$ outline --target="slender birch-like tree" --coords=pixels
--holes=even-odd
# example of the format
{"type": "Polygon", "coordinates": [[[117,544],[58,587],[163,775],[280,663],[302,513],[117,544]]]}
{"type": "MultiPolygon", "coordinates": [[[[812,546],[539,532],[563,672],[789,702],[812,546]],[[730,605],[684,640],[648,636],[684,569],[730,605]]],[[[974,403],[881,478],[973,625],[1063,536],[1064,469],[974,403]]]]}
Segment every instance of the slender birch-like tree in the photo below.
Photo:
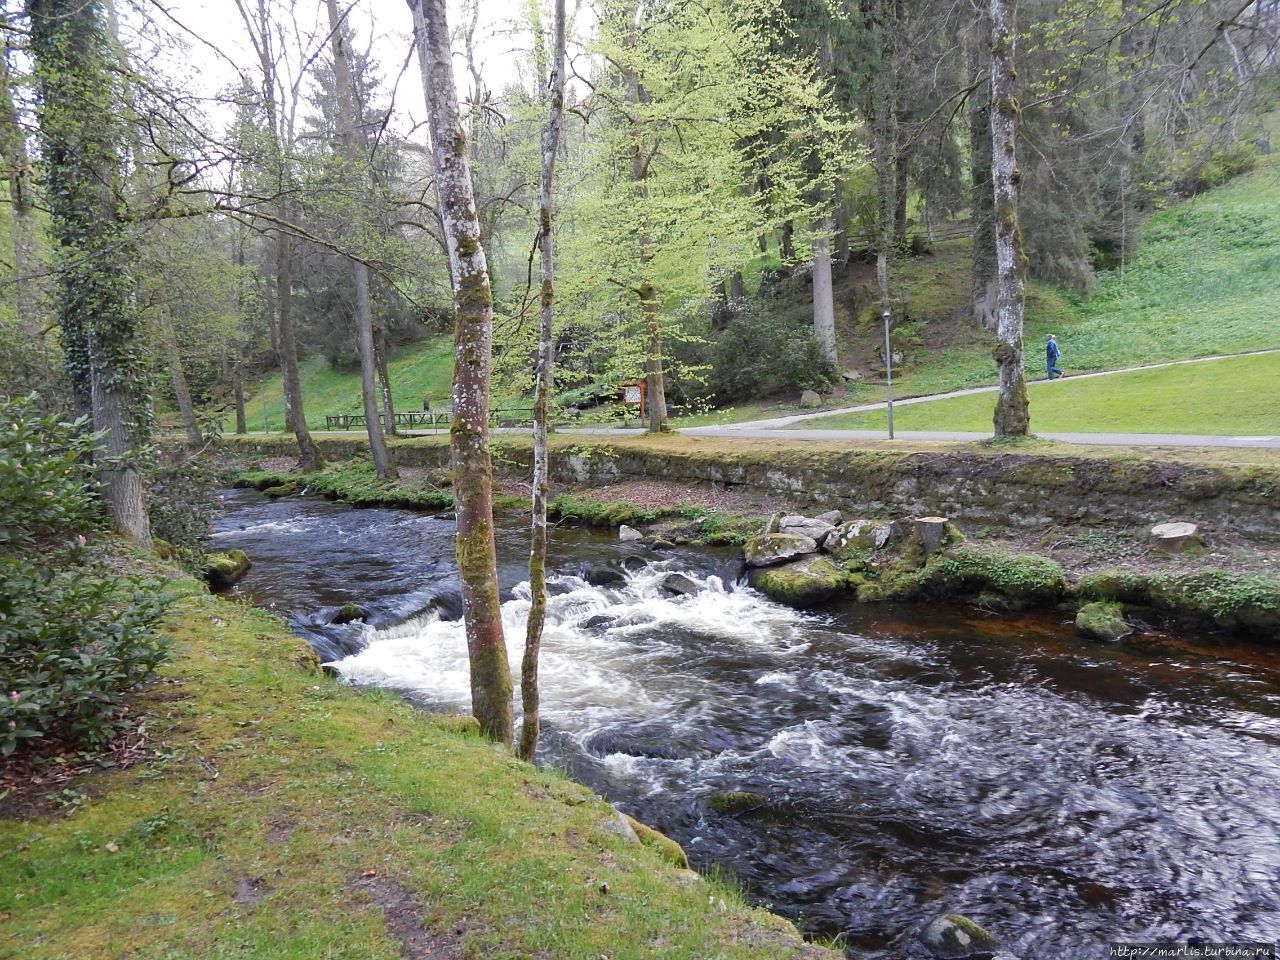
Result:
{"type": "Polygon", "coordinates": [[[501,618],[492,507],[492,468],[489,443],[489,409],[493,306],[486,255],[481,240],[468,159],[467,137],[459,113],[445,0],[407,0],[414,22],[415,38],[427,106],[439,210],[449,255],[455,320],[451,440],[457,532],[457,560],[462,586],[463,615],[469,655],[472,710],[486,737],[511,744],[514,724],[511,677],[501,618]]]}
{"type": "MultiPolygon", "coordinates": [[[[396,476],[379,420],[378,372],[370,292],[369,267],[358,258],[349,257],[355,300],[355,313],[361,369],[362,400],[371,452],[377,476],[382,479],[390,479],[396,476]]],[[[366,180],[362,154],[356,138],[358,105],[351,74],[347,35],[335,0],[326,0],[338,103],[337,120],[342,157],[350,179],[359,184],[366,180]]],[[[348,207],[357,243],[363,232],[360,228],[365,206],[358,190],[357,201],[348,207]]]]}
{"type": "Polygon", "coordinates": [[[523,759],[532,760],[537,748],[540,720],[539,659],[547,601],[546,568],[548,534],[547,511],[549,488],[549,462],[548,439],[553,381],[554,248],[552,231],[554,211],[553,182],[563,116],[565,73],[565,0],[554,0],[553,59],[547,97],[548,115],[542,138],[541,151],[539,231],[540,263],[540,311],[536,371],[533,442],[533,484],[529,575],[531,604],[526,626],[526,639],[521,671],[522,723],[518,753],[523,759]]]}
{"type": "Polygon", "coordinates": [[[1019,107],[1014,94],[1016,0],[990,0],[991,46],[991,132],[997,287],[995,359],[998,365],[999,391],[993,419],[995,437],[1024,437],[1029,431],[1028,397],[1023,366],[1023,325],[1025,302],[1025,265],[1018,219],[1018,189],[1019,173],[1016,162],[1016,132],[1019,107]]]}

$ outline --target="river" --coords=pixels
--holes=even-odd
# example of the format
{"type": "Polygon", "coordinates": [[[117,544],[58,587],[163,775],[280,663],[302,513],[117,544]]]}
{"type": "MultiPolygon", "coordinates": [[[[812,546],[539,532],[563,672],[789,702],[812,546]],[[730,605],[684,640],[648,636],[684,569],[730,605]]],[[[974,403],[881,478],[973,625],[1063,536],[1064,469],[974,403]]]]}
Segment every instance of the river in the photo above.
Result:
{"type": "MultiPolygon", "coordinates": [[[[964,913],[1000,937],[1003,956],[1034,960],[1105,957],[1111,940],[1273,940],[1280,936],[1280,653],[1255,646],[1216,646],[1190,638],[1155,637],[1133,645],[1102,646],[1081,641],[1056,616],[998,617],[971,608],[842,605],[816,613],[793,612],[739,585],[737,551],[681,548],[659,555],[590,530],[561,526],[551,536],[552,591],[542,658],[544,738],[540,755],[678,841],[699,869],[720,867],[739,878],[755,899],[868,958],[924,957],[915,932],[940,913],[964,913]],[[766,798],[733,813],[716,813],[709,801],[730,790],[766,798]],[[675,596],[662,585],[673,571],[688,575],[698,592],[675,596]]],[[[391,688],[429,709],[468,709],[468,675],[454,566],[452,518],[387,509],[356,509],[314,498],[268,499],[253,491],[235,490],[215,526],[214,549],[244,548],[255,566],[234,591],[285,615],[347,682],[391,688]],[[327,626],[335,608],[347,600],[365,607],[369,623],[327,626]]],[[[504,611],[513,664],[518,664],[526,602],[527,532],[518,517],[497,523],[504,611]]]]}

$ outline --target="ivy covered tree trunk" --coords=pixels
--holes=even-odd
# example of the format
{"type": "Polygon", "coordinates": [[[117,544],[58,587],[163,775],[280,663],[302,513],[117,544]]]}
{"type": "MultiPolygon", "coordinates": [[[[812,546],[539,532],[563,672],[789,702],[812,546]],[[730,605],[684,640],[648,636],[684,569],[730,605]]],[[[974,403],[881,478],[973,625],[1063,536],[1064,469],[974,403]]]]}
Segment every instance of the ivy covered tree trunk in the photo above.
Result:
{"type": "Polygon", "coordinates": [[[529,569],[531,604],[526,626],[526,639],[521,671],[522,725],[518,753],[525,760],[533,760],[539,738],[540,716],[539,661],[547,600],[546,566],[548,535],[549,459],[548,442],[553,384],[554,247],[552,230],[554,209],[553,182],[563,114],[565,74],[565,0],[554,0],[553,55],[548,101],[548,119],[543,133],[540,184],[540,308],[534,413],[531,542],[529,569]]]}
{"type": "Polygon", "coordinates": [[[1000,437],[1026,436],[1029,430],[1028,398],[1023,367],[1023,324],[1025,301],[1025,265],[1018,220],[1018,171],[1016,163],[1016,130],[1019,108],[1014,95],[1015,63],[1015,21],[1016,0],[990,0],[992,105],[991,110],[992,165],[997,281],[996,327],[997,343],[994,352],[999,374],[999,393],[993,419],[995,436],[1000,437]]]}
{"type": "Polygon", "coordinates": [[[142,546],[150,546],[150,536],[144,486],[135,461],[149,439],[149,408],[142,349],[139,340],[140,321],[132,296],[133,247],[121,200],[123,179],[119,145],[123,139],[118,120],[121,100],[99,5],[81,0],[31,0],[28,7],[40,103],[39,121],[43,138],[51,234],[57,244],[59,261],[58,313],[68,373],[80,403],[87,398],[95,429],[104,432],[103,497],[115,527],[142,546]]]}
{"type": "Polygon", "coordinates": [[[247,431],[243,374],[244,348],[243,344],[238,342],[236,346],[236,354],[233,360],[232,375],[233,397],[235,413],[235,434],[244,435],[247,431]]]}
{"type": "MultiPolygon", "coordinates": [[[[369,271],[367,265],[353,258],[349,258],[355,295],[355,308],[361,371],[362,402],[371,452],[377,477],[389,480],[397,475],[390,457],[379,420],[378,377],[369,286],[369,271]]],[[[336,0],[326,0],[334,62],[334,76],[338,97],[338,121],[343,158],[352,178],[358,183],[363,182],[365,175],[361,154],[356,140],[357,104],[350,69],[350,60],[346,37],[339,15],[336,0]]],[[[359,198],[351,212],[358,220],[362,207],[361,202],[359,198]]]]}
{"type": "Polygon", "coordinates": [[[493,307],[487,262],[481,239],[467,154],[467,138],[459,116],[445,0],[406,0],[413,16],[433,152],[437,196],[450,261],[455,313],[453,400],[451,439],[457,533],[457,560],[462,586],[463,616],[469,655],[472,710],[486,736],[504,743],[512,742],[514,724],[511,677],[501,618],[492,509],[492,469],[489,444],[489,410],[493,307]]]}
{"type": "Polygon", "coordinates": [[[375,323],[374,328],[374,348],[378,377],[378,381],[385,417],[385,433],[390,436],[396,436],[398,432],[396,424],[394,403],[390,378],[387,361],[387,349],[385,337],[381,326],[375,323]]]}

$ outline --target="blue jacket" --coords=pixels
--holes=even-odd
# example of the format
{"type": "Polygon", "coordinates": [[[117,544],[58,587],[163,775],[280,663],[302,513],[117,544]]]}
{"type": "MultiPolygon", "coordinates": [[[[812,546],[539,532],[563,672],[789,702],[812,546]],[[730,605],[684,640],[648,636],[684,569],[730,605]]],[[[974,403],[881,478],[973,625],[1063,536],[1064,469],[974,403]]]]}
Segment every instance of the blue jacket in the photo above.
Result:
{"type": "Polygon", "coordinates": [[[1056,362],[1060,355],[1060,350],[1056,340],[1050,340],[1046,342],[1046,353],[1047,361],[1051,363],[1056,362]]]}

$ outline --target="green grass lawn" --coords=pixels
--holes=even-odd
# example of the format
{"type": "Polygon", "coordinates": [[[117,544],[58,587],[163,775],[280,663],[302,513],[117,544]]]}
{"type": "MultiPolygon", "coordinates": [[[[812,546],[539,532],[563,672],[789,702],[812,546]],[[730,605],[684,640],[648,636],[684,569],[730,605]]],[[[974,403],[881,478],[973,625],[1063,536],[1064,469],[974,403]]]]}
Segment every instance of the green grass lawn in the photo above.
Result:
{"type": "MultiPolygon", "coordinates": [[[[1032,431],[1041,432],[1079,432],[1172,433],[1220,435],[1280,435],[1280,354],[1264,354],[1091,378],[1031,382],[1029,388],[1032,431]]],[[[995,393],[985,393],[895,407],[895,427],[902,430],[991,431],[995,393]]],[[[886,429],[886,414],[882,411],[819,418],[797,425],[805,428],[886,429]]]]}
{"type": "MultiPolygon", "coordinates": [[[[447,405],[450,397],[452,370],[452,337],[436,337],[404,349],[390,359],[389,370],[397,412],[420,411],[424,397],[430,398],[433,407],[447,405]]],[[[300,363],[304,404],[308,424],[312,429],[323,428],[325,415],[363,413],[359,369],[336,370],[321,357],[311,357],[300,363]]],[[[283,430],[282,382],[279,373],[265,377],[246,404],[247,427],[251,430],[283,430]]],[[[224,426],[227,430],[235,424],[233,414],[224,426]]]]}

